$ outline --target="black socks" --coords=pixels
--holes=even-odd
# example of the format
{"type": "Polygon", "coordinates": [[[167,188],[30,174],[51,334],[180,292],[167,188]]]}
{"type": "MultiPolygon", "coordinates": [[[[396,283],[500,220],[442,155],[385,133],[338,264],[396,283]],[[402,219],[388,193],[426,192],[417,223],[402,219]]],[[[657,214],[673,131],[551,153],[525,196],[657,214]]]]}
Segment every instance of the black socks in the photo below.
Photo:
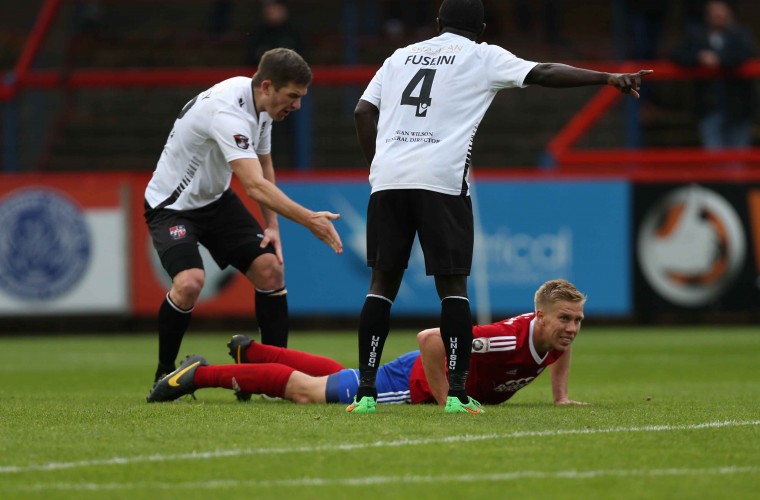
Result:
{"type": "Polygon", "coordinates": [[[165,300],[162,303],[158,313],[159,361],[155,378],[156,381],[162,376],[175,370],[175,363],[181,344],[182,340],[190,322],[192,309],[186,310],[181,309],[172,302],[167,292],[165,300]]]}
{"type": "Polygon", "coordinates": [[[289,322],[287,296],[287,291],[284,286],[283,288],[271,291],[264,291],[256,289],[255,296],[255,302],[256,316],[261,336],[261,343],[281,347],[287,347],[289,328],[289,322]]]}
{"type": "Polygon", "coordinates": [[[472,322],[469,301],[466,297],[450,296],[444,298],[441,303],[441,335],[447,355],[447,365],[449,376],[449,391],[448,395],[458,397],[462,403],[467,403],[468,399],[465,389],[465,385],[469,369],[472,340],[472,322]]]}
{"type": "Polygon", "coordinates": [[[392,301],[382,296],[370,294],[366,298],[360,315],[359,334],[359,367],[360,375],[359,388],[356,397],[357,401],[366,396],[377,398],[375,386],[375,381],[384,345],[390,329],[390,313],[392,301]]]}

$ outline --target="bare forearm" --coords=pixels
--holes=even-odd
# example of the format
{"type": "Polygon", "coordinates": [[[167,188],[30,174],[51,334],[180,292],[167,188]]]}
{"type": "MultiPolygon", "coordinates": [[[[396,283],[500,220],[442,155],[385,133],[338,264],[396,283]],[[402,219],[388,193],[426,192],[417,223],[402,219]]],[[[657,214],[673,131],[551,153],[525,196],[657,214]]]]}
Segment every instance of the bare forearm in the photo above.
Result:
{"type": "Polygon", "coordinates": [[[445,368],[446,352],[438,329],[427,330],[418,334],[418,341],[424,370],[427,382],[433,396],[438,404],[442,405],[446,403],[449,387],[448,381],[445,368]]]}
{"type": "Polygon", "coordinates": [[[308,222],[312,215],[312,212],[291,199],[275,185],[264,179],[263,179],[253,185],[246,186],[245,189],[248,196],[261,204],[262,212],[268,227],[278,227],[277,218],[277,213],[299,224],[308,226],[308,222]]]}
{"type": "MultiPolygon", "coordinates": [[[[258,202],[264,207],[308,228],[315,236],[327,244],[338,253],[342,253],[343,249],[341,239],[331,222],[339,218],[339,214],[334,214],[326,211],[314,212],[305,208],[292,200],[275,185],[264,177],[263,170],[259,160],[254,158],[245,158],[231,161],[230,166],[244,187],[247,195],[258,202]]],[[[282,257],[278,249],[278,258],[282,257]]]]}
{"type": "Polygon", "coordinates": [[[591,70],[584,69],[558,63],[541,63],[532,70],[526,78],[525,82],[546,87],[561,88],[595,85],[606,85],[610,78],[610,74],[591,70]]]}
{"type": "Polygon", "coordinates": [[[551,365],[550,373],[553,397],[555,404],[569,399],[568,388],[568,384],[570,368],[571,351],[566,351],[555,363],[551,365]]]}
{"type": "Polygon", "coordinates": [[[564,378],[556,376],[554,372],[552,372],[552,385],[553,399],[555,403],[563,401],[569,399],[567,377],[564,378]]]}
{"type": "Polygon", "coordinates": [[[561,88],[576,87],[592,85],[609,85],[614,87],[624,94],[629,94],[638,99],[640,95],[638,91],[641,86],[642,78],[652,73],[652,70],[640,70],[635,73],[613,73],[599,72],[557,63],[542,63],[535,66],[526,77],[524,83],[529,85],[534,84],[546,87],[561,88]]]}
{"type": "Polygon", "coordinates": [[[377,125],[379,114],[379,110],[373,105],[365,101],[360,100],[354,113],[355,123],[359,144],[363,154],[368,164],[371,164],[375,154],[376,149],[377,125]]]}
{"type": "MultiPolygon", "coordinates": [[[[262,172],[264,179],[276,186],[275,177],[275,172],[271,155],[263,155],[259,157],[262,167],[262,172]]],[[[263,217],[267,228],[275,229],[279,230],[279,225],[276,212],[270,209],[265,205],[261,204],[261,208],[263,217]]]]}

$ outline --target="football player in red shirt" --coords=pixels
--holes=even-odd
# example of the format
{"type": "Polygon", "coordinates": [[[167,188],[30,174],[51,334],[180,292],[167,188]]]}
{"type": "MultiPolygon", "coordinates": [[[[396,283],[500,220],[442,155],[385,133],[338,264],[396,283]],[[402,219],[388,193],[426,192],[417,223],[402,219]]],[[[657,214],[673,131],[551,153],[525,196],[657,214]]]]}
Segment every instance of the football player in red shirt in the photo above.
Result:
{"type": "MultiPolygon", "coordinates": [[[[511,398],[516,392],[529,384],[550,365],[552,391],[555,404],[587,404],[569,399],[568,386],[572,344],[580,330],[586,297],[571,283],[561,278],[543,283],[534,295],[535,311],[487,325],[473,327],[470,373],[467,382],[467,393],[484,404],[499,404],[511,398]]],[[[358,370],[345,368],[333,359],[293,350],[257,343],[242,335],[235,335],[228,345],[236,365],[208,365],[203,357],[194,355],[187,358],[177,370],[159,381],[147,399],[151,402],[170,401],[201,388],[218,387],[232,389],[241,394],[263,394],[302,403],[352,402],[358,386],[358,370]]],[[[446,403],[448,391],[446,356],[439,328],[423,330],[417,336],[420,349],[403,355],[382,366],[378,373],[378,403],[446,403]]]]}

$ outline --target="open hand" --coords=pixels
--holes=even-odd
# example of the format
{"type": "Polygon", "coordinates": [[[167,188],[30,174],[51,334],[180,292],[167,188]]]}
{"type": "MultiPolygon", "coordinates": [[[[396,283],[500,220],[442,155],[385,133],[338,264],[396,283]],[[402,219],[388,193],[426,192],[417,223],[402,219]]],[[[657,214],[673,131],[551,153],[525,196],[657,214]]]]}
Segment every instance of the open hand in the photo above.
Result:
{"type": "Polygon", "coordinates": [[[330,246],[335,252],[339,254],[343,252],[343,245],[341,239],[331,221],[341,218],[339,214],[335,214],[327,211],[312,212],[308,226],[312,233],[318,238],[330,246]]]}
{"type": "Polygon", "coordinates": [[[557,405],[589,405],[590,403],[571,400],[566,398],[554,402],[557,405]]]}

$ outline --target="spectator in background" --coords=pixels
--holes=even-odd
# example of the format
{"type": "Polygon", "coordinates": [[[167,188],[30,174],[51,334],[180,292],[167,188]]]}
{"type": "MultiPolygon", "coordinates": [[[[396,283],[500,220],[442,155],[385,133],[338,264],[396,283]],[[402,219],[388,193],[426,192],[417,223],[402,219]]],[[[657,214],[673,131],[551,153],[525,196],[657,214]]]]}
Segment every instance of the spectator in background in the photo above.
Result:
{"type": "MultiPolygon", "coordinates": [[[[269,50],[280,47],[292,49],[306,59],[304,52],[305,44],[301,32],[291,21],[289,8],[285,4],[277,0],[261,0],[261,15],[257,24],[251,29],[247,44],[244,63],[249,66],[257,66],[262,55],[269,50]]],[[[296,150],[296,121],[306,119],[303,115],[295,115],[292,120],[287,120],[277,124],[277,134],[273,134],[272,141],[272,152],[278,159],[278,167],[283,168],[295,166],[296,150]]]]}
{"type": "MultiPolygon", "coordinates": [[[[704,147],[711,150],[725,148],[748,148],[751,144],[755,105],[754,84],[752,80],[723,75],[715,79],[701,80],[696,83],[697,107],[701,140],[704,147]]],[[[685,66],[729,70],[735,70],[756,54],[755,44],[749,32],[735,21],[733,12],[729,4],[722,0],[709,0],[705,6],[703,24],[688,27],[683,44],[673,54],[674,62],[685,66]]]]}
{"type": "Polygon", "coordinates": [[[253,27],[248,38],[247,49],[244,63],[251,66],[257,66],[262,55],[268,50],[280,47],[292,49],[304,57],[304,41],[300,30],[291,22],[289,8],[283,3],[277,0],[262,0],[261,17],[258,24],[253,27]]]}
{"type": "MultiPolygon", "coordinates": [[[[711,0],[682,0],[682,12],[684,19],[684,28],[692,28],[702,24],[704,19],[705,6],[711,0]]],[[[730,7],[735,10],[739,0],[725,0],[730,7]]]]}

